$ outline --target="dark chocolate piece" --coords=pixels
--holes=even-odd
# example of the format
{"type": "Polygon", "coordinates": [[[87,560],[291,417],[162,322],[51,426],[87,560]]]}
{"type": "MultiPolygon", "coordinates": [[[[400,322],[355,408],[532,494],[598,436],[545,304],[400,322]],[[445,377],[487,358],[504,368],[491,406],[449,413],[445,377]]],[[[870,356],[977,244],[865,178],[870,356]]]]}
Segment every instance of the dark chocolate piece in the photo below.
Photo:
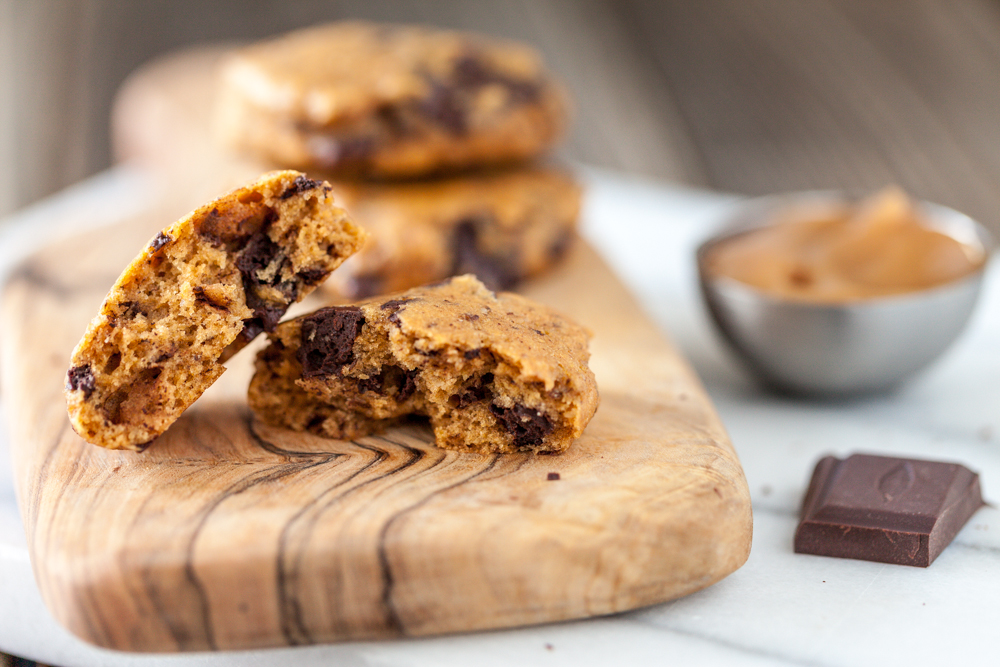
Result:
{"type": "Polygon", "coordinates": [[[451,396],[448,403],[454,408],[460,409],[481,401],[492,398],[492,392],[490,386],[494,379],[493,373],[486,373],[462,392],[451,396]]]}
{"type": "Polygon", "coordinates": [[[67,388],[72,391],[83,390],[85,398],[89,398],[95,389],[95,380],[92,369],[89,365],[83,365],[70,368],[67,375],[67,388]]]}
{"type": "Polygon", "coordinates": [[[547,475],[547,481],[557,481],[561,479],[560,473],[556,472],[549,472],[547,475]]]}
{"type": "Polygon", "coordinates": [[[479,226],[474,219],[463,221],[456,226],[451,242],[453,257],[450,275],[459,275],[467,273],[475,274],[490,290],[505,290],[515,286],[519,277],[510,260],[481,252],[479,245],[479,226]]]}
{"type": "Polygon", "coordinates": [[[285,200],[295,195],[309,190],[314,189],[320,185],[319,182],[308,178],[304,175],[299,175],[294,180],[291,186],[281,194],[280,199],[285,200]]]}
{"type": "Polygon", "coordinates": [[[151,252],[155,253],[173,240],[172,237],[161,231],[157,235],[150,243],[149,246],[151,252]]]}
{"type": "Polygon", "coordinates": [[[522,405],[516,404],[510,408],[504,408],[491,403],[490,410],[499,422],[513,437],[513,443],[516,448],[523,448],[540,445],[545,437],[553,430],[554,425],[548,417],[538,411],[522,405]]]}
{"type": "Polygon", "coordinates": [[[216,208],[209,212],[198,224],[197,233],[215,246],[223,246],[230,250],[234,250],[245,243],[251,236],[267,228],[276,216],[273,210],[262,204],[250,203],[244,209],[221,212],[216,208]]]}
{"type": "Polygon", "coordinates": [[[821,459],[815,469],[803,504],[802,517],[795,535],[794,548],[797,553],[802,553],[926,567],[940,554],[976,510],[983,505],[978,475],[959,464],[861,454],[855,454],[843,460],[831,456],[821,459]]]}
{"type": "Polygon", "coordinates": [[[362,390],[383,395],[393,395],[396,401],[403,402],[412,396],[416,390],[416,376],[419,370],[415,369],[408,371],[397,365],[389,365],[382,368],[377,376],[366,379],[359,379],[358,384],[362,390]]]}
{"type": "Polygon", "coordinates": [[[353,361],[353,345],[365,321],[362,311],[356,307],[327,307],[319,310],[302,320],[301,329],[301,346],[297,353],[298,358],[303,368],[303,377],[310,377],[337,374],[344,365],[353,361]]]}

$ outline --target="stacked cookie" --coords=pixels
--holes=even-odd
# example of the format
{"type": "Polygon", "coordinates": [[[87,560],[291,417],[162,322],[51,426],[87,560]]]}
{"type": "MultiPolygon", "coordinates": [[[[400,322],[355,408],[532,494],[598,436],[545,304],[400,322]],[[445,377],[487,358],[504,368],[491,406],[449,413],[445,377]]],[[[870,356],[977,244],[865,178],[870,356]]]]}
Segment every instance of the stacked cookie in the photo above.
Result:
{"type": "Polygon", "coordinates": [[[559,140],[568,122],[568,101],[561,87],[544,68],[537,53],[524,45],[425,27],[342,22],[296,32],[234,52],[221,67],[216,124],[218,137],[229,147],[279,165],[300,169],[330,181],[337,199],[373,237],[337,274],[327,287],[342,297],[358,298],[395,291],[465,273],[474,273],[491,288],[509,288],[521,279],[542,271],[560,259],[573,239],[581,190],[567,173],[537,161],[559,140]]]}

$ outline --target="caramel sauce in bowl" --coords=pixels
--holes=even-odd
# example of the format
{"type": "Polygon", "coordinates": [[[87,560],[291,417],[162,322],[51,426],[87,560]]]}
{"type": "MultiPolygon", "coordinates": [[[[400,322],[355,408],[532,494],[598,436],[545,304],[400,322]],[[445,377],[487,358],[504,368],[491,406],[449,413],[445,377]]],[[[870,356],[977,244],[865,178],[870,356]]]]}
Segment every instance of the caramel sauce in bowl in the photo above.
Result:
{"type": "Polygon", "coordinates": [[[846,396],[890,390],[937,358],[963,330],[974,308],[993,241],[986,229],[972,219],[949,208],[928,203],[912,203],[894,188],[857,203],[838,193],[812,192],[764,198],[747,203],[726,229],[701,245],[697,254],[700,285],[711,316],[725,340],[758,378],[774,389],[790,393],[821,396],[846,396]]]}

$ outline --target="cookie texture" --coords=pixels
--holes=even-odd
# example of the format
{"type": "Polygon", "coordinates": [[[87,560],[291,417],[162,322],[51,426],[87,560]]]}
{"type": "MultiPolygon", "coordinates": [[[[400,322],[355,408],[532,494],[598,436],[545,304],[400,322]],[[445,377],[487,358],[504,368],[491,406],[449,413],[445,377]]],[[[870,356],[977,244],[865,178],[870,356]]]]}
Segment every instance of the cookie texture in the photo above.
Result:
{"type": "Polygon", "coordinates": [[[561,452],[580,436],[598,406],[599,398],[595,379],[587,364],[589,335],[587,330],[544,306],[512,293],[494,294],[472,276],[463,275],[438,284],[348,306],[328,307],[282,324],[270,336],[270,345],[259,353],[249,391],[250,406],[265,423],[335,438],[354,438],[378,431],[410,415],[427,415],[439,447],[473,452],[561,452]]]}
{"type": "Polygon", "coordinates": [[[157,234],[118,279],[72,355],[66,379],[66,396],[71,425],[86,441],[109,448],[141,450],[160,434],[224,372],[223,362],[263,331],[273,331],[288,307],[308,294],[364,242],[364,234],[333,201],[327,185],[290,170],[268,173],[256,181],[198,209],[157,234]]]}
{"type": "Polygon", "coordinates": [[[217,134],[225,144],[292,167],[329,169],[341,174],[383,177],[415,176],[450,169],[523,160],[541,154],[561,136],[568,122],[568,100],[561,87],[545,69],[537,52],[522,44],[427,27],[380,24],[347,21],[306,29],[236,51],[221,67],[216,119],[217,134]]]}
{"type": "Polygon", "coordinates": [[[481,172],[417,182],[393,183],[355,183],[332,181],[334,195],[372,236],[364,248],[352,257],[322,286],[333,295],[354,299],[395,292],[467,273],[475,274],[489,289],[509,289],[522,279],[541,273],[560,260],[574,240],[582,190],[566,172],[558,168],[537,166],[509,170],[481,172]]]}

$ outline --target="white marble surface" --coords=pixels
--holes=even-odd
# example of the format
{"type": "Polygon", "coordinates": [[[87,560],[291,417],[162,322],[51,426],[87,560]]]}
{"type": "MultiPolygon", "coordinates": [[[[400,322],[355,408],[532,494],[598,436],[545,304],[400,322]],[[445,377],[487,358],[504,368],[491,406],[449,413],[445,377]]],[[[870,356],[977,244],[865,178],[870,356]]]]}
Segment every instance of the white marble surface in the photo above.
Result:
{"type": "MultiPolygon", "coordinates": [[[[997,651],[993,633],[1000,623],[1000,516],[994,507],[982,508],[932,566],[924,569],[793,554],[791,546],[800,499],[815,461],[823,454],[865,451],[959,461],[980,472],[987,501],[1000,491],[1000,415],[996,409],[1000,386],[1000,287],[996,265],[990,270],[981,303],[968,330],[949,352],[918,378],[893,395],[840,403],[801,402],[762,394],[739,369],[712,332],[697,295],[692,249],[733,209],[734,200],[714,194],[687,191],[600,172],[586,172],[591,185],[585,215],[585,233],[602,251],[698,370],[732,436],[746,471],[754,506],[754,546],[747,565],[721,583],[678,601],[612,617],[514,630],[415,640],[358,643],[238,653],[155,656],[113,653],[89,647],[60,629],[45,610],[33,581],[11,480],[4,422],[0,421],[0,649],[66,667],[101,666],[372,665],[605,665],[609,664],[816,665],[992,664],[997,651]]],[[[26,248],[53,234],[50,222],[81,215],[91,223],[114,218],[139,205],[149,185],[138,172],[118,169],[86,182],[0,225],[0,277],[26,248]]]]}

